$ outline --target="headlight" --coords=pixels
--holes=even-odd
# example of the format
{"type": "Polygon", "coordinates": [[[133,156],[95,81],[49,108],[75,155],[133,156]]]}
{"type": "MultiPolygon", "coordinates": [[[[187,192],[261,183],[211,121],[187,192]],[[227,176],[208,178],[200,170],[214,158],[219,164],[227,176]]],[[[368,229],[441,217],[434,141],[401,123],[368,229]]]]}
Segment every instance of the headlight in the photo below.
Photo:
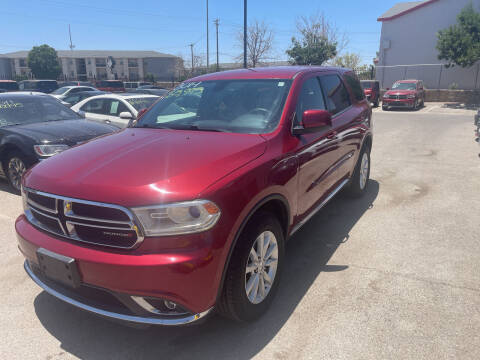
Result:
{"type": "Polygon", "coordinates": [[[210,201],[204,200],[195,200],[195,201],[176,203],[154,206],[141,207],[132,209],[139,220],[146,236],[160,236],[184,234],[195,233],[207,230],[213,227],[219,219],[221,212],[217,205],[210,201]]]}
{"type": "Polygon", "coordinates": [[[61,152],[68,149],[69,147],[68,145],[60,144],[48,144],[44,145],[34,145],[34,149],[36,153],[40,156],[47,157],[52,156],[61,152]]]}
{"type": "Polygon", "coordinates": [[[408,94],[407,97],[409,99],[414,99],[416,95],[414,94],[408,94]]]}

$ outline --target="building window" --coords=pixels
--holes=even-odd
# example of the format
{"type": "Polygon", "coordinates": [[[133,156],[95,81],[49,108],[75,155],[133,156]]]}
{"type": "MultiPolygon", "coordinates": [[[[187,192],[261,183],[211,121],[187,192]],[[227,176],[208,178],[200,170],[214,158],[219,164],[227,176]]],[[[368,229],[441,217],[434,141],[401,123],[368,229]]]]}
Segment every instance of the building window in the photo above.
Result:
{"type": "Polygon", "coordinates": [[[19,59],[19,66],[22,67],[27,67],[26,60],[25,58],[21,58],[23,59],[19,59]]]}
{"type": "Polygon", "coordinates": [[[89,58],[87,62],[89,66],[90,64],[91,66],[91,60],[89,58]]]}
{"type": "Polygon", "coordinates": [[[71,71],[71,76],[74,77],[75,75],[74,71],[71,71]]]}
{"type": "Polygon", "coordinates": [[[70,59],[69,62],[70,65],[73,65],[73,60],[70,59]]]}
{"type": "Polygon", "coordinates": [[[128,67],[138,67],[138,63],[137,59],[128,59],[128,67]]]}
{"type": "Polygon", "coordinates": [[[122,65],[123,65],[123,60],[120,60],[119,64],[122,65]]]}
{"type": "Polygon", "coordinates": [[[90,79],[92,76],[92,72],[90,70],[89,75],[90,79]]]}
{"type": "Polygon", "coordinates": [[[99,67],[106,67],[106,59],[104,58],[97,58],[96,61],[96,66],[99,67]]]}

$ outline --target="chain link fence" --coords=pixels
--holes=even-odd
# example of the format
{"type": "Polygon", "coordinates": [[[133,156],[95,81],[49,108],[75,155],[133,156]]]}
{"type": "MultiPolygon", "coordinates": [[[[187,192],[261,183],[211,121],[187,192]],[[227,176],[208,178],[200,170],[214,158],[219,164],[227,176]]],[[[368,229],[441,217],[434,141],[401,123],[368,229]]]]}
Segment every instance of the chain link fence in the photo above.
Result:
{"type": "Polygon", "coordinates": [[[422,80],[427,89],[474,90],[480,88],[480,81],[479,77],[480,63],[470,68],[462,68],[457,66],[446,68],[444,64],[423,64],[405,65],[383,66],[376,66],[376,80],[379,80],[382,89],[391,88],[394,82],[401,80],[413,79],[422,80]]]}

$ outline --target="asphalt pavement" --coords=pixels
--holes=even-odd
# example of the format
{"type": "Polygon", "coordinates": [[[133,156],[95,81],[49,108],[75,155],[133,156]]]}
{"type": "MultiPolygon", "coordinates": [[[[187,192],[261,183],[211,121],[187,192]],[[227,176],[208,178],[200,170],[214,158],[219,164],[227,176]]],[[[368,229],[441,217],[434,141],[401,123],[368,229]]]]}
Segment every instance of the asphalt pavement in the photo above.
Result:
{"type": "Polygon", "coordinates": [[[287,245],[287,262],[277,297],[268,313],[254,324],[237,324],[216,316],[199,325],[179,328],[131,328],[99,318],[68,306],[40,290],[24,273],[22,257],[17,249],[13,222],[22,209],[20,197],[9,192],[5,182],[0,181],[0,333],[0,359],[245,359],[254,357],[260,359],[480,359],[480,194],[480,148],[473,138],[473,111],[447,108],[429,103],[426,108],[416,112],[375,110],[371,178],[366,196],[354,201],[340,194],[295,235],[287,245]]]}

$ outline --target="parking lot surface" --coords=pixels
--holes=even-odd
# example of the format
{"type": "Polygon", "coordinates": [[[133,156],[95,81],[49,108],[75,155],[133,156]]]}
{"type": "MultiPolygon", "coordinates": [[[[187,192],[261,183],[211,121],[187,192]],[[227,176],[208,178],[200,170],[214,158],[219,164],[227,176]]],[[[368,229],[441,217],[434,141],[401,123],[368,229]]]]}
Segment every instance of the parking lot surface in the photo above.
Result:
{"type": "Polygon", "coordinates": [[[202,324],[188,327],[136,329],[107,321],[68,306],[41,291],[23,272],[23,259],[17,248],[14,230],[14,218],[22,212],[21,199],[8,191],[6,183],[0,181],[0,309],[0,359],[191,359],[245,359],[254,357],[260,359],[480,359],[480,241],[479,231],[480,205],[480,149],[473,139],[473,112],[428,104],[420,112],[374,110],[374,134],[371,177],[367,196],[353,201],[340,194],[295,235],[287,245],[287,260],[278,294],[269,312],[254,324],[236,324],[215,316],[202,324]]]}

